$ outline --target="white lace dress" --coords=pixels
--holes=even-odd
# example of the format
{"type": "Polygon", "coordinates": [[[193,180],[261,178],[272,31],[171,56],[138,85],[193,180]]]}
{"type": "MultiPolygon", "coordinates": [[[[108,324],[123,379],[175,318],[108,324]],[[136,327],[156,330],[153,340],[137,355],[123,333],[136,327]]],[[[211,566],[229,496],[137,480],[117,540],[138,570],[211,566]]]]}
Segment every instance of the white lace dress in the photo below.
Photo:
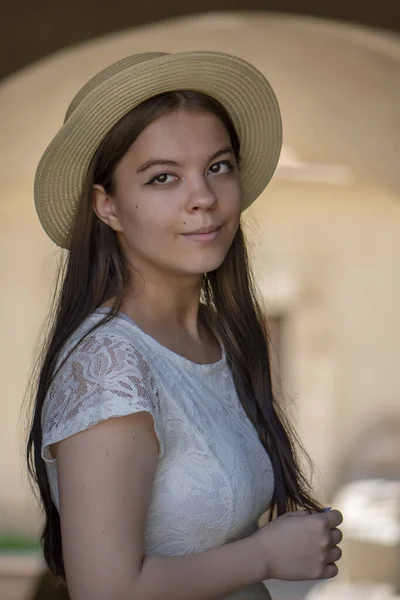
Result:
{"type": "MultiPolygon", "coordinates": [[[[159,459],[151,500],[146,531],[146,555],[179,555],[206,550],[249,535],[257,529],[259,517],[268,509],[273,494],[274,480],[271,462],[238,399],[225,353],[219,362],[207,365],[196,364],[171,351],[146,334],[126,315],[121,314],[88,335],[67,359],[58,372],[48,392],[42,415],[43,435],[42,456],[45,461],[54,503],[59,508],[57,464],[50,451],[50,445],[109,418],[147,410],[152,416],[160,447],[159,459]]],[[[89,329],[103,318],[107,309],[100,309],[90,316],[75,333],[64,349],[60,361],[89,329]]],[[[252,600],[270,598],[264,584],[248,587],[229,598],[252,600]]]]}

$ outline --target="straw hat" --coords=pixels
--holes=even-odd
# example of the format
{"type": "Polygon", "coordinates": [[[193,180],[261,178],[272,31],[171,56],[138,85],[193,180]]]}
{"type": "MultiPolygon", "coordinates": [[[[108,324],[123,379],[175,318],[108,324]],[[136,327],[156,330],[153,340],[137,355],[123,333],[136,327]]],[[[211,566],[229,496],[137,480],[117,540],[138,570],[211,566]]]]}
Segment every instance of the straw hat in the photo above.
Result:
{"type": "Polygon", "coordinates": [[[45,231],[56,244],[68,248],[68,237],[89,164],[96,150],[107,134],[120,119],[132,109],[151,97],[168,91],[181,90],[199,91],[216,99],[225,107],[235,125],[241,144],[241,176],[243,191],[243,209],[247,208],[260,194],[273,175],[279,158],[282,141],[282,128],[279,108],[274,92],[265,77],[254,67],[242,59],[225,53],[204,51],[171,54],[156,52],[139,54],[127,57],[109,66],[90,79],[74,98],[69,106],[64,123],[47,148],[40,161],[36,173],[34,187],[35,204],[39,219],[45,231]]]}

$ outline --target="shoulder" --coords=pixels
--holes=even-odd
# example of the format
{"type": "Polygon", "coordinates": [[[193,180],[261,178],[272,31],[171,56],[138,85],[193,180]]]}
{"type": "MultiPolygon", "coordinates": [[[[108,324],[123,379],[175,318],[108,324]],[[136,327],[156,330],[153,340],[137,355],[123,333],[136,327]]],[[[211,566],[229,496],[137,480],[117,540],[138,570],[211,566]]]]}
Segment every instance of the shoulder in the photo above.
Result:
{"type": "Polygon", "coordinates": [[[131,369],[135,367],[141,367],[147,372],[149,368],[148,350],[135,326],[118,317],[113,318],[104,322],[105,314],[93,313],[79,327],[65,345],[60,355],[56,370],[55,379],[58,377],[58,373],[67,370],[77,364],[88,365],[95,370],[97,377],[105,379],[109,373],[131,369]]]}
{"type": "Polygon", "coordinates": [[[118,403],[126,403],[133,399],[136,403],[139,399],[158,400],[158,394],[151,366],[151,362],[146,353],[146,348],[134,328],[120,318],[114,318],[102,324],[102,315],[91,315],[70,338],[64,347],[46,397],[46,403],[51,411],[57,406],[63,411],[73,408],[95,406],[100,404],[104,407],[118,403]]]}
{"type": "Polygon", "coordinates": [[[71,337],[63,349],[55,374],[47,392],[42,415],[42,424],[46,440],[60,440],[68,434],[80,431],[111,417],[122,416],[145,410],[158,419],[161,414],[160,396],[150,361],[147,357],[143,343],[133,327],[122,319],[116,318],[101,324],[103,315],[96,315],[88,318],[71,337]]]}
{"type": "Polygon", "coordinates": [[[115,389],[118,384],[127,390],[135,383],[143,388],[144,384],[151,385],[152,375],[151,358],[140,334],[134,325],[118,317],[109,320],[104,322],[104,315],[95,313],[86,319],[66,344],[60,356],[52,386],[57,386],[68,381],[68,387],[84,382],[115,389]]]}

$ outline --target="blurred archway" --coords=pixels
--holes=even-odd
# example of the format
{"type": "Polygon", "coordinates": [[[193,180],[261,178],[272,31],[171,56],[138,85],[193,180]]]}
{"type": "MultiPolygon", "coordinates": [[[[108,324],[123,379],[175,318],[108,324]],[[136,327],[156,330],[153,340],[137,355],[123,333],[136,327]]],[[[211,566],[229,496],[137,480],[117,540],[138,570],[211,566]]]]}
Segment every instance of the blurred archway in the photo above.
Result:
{"type": "MultiPolygon", "coordinates": [[[[392,389],[398,389],[396,377],[398,370],[390,353],[396,342],[393,324],[400,300],[399,285],[390,278],[400,255],[395,242],[399,219],[400,175],[397,165],[400,132],[393,127],[398,112],[400,43],[389,35],[317,20],[260,13],[228,13],[175,20],[113,34],[60,52],[4,80],[0,87],[1,129],[6,143],[1,149],[2,183],[0,207],[0,264],[5,291],[0,312],[0,327],[8,343],[0,348],[4,384],[0,401],[2,450],[1,477],[9,482],[0,499],[2,506],[0,526],[11,523],[25,531],[36,530],[34,503],[20,477],[20,432],[19,411],[36,335],[47,309],[53,271],[53,247],[42,232],[32,206],[32,184],[35,167],[47,143],[62,121],[66,106],[79,87],[99,68],[129,53],[157,49],[168,51],[203,48],[232,52],[245,57],[266,73],[278,95],[284,119],[285,152],[274,181],[249,214],[249,221],[259,221],[256,267],[270,313],[281,323],[282,352],[289,348],[281,368],[289,370],[300,407],[300,428],[306,444],[327,479],[335,476],[339,460],[345,455],[356,420],[357,407],[364,392],[358,375],[362,363],[372,365],[363,331],[350,329],[361,311],[349,306],[349,299],[363,298],[362,285],[369,285],[367,263],[373,258],[379,266],[380,287],[389,294],[383,299],[376,288],[370,289],[370,297],[377,307],[384,304],[378,331],[384,331],[387,351],[381,354],[381,372],[386,374],[388,405],[395,405],[392,389]],[[332,451],[334,443],[333,423],[336,427],[341,414],[347,417],[340,432],[344,444],[336,456],[332,451]],[[347,271],[349,254],[358,261],[357,277],[347,271]],[[358,349],[350,369],[345,357],[358,349]],[[377,237],[371,250],[368,244],[372,231],[377,237]],[[354,393],[354,407],[347,399],[350,388],[354,393]]],[[[364,402],[370,411],[375,404],[373,368],[366,368],[365,380],[372,391],[364,402]]]]}

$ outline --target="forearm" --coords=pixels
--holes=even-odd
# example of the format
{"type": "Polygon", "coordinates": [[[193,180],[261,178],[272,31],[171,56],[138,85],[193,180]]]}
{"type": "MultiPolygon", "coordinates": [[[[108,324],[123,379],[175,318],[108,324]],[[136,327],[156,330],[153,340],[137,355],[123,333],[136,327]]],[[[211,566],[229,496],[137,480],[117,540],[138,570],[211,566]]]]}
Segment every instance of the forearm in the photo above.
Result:
{"type": "Polygon", "coordinates": [[[254,538],[250,537],[220,547],[197,553],[180,556],[149,556],[145,558],[139,578],[135,587],[135,600],[189,600],[217,600],[225,598],[236,591],[248,585],[261,582],[263,571],[262,564],[264,559],[259,554],[254,538]]]}

